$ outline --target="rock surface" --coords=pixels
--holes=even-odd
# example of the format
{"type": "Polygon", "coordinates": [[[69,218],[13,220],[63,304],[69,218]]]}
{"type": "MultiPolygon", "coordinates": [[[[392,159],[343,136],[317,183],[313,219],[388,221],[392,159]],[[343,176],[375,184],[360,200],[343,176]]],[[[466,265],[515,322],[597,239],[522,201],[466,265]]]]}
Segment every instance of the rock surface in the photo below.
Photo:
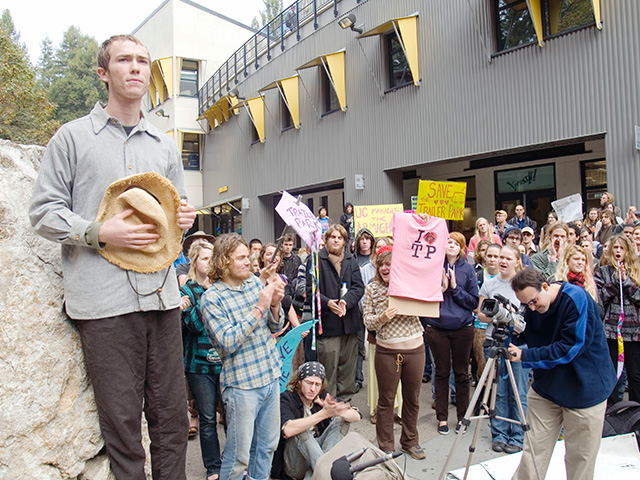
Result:
{"type": "Polygon", "coordinates": [[[38,236],[30,227],[27,212],[38,168],[44,149],[40,147],[18,145],[0,139],[0,290],[0,311],[2,326],[0,330],[0,478],[51,480],[66,479],[89,480],[106,480],[115,478],[110,472],[107,457],[101,450],[103,446],[92,389],[87,377],[77,331],[61,312],[63,288],[59,246],[38,236]]]}

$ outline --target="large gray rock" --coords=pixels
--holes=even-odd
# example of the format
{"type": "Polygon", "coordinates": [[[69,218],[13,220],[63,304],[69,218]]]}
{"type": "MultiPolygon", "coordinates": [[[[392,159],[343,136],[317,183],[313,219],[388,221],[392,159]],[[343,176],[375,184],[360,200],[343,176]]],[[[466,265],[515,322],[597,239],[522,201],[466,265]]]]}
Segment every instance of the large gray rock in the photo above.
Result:
{"type": "Polygon", "coordinates": [[[59,246],[38,236],[30,227],[27,212],[39,163],[44,151],[43,147],[21,146],[0,139],[0,289],[0,478],[51,480],[65,479],[92,480],[112,479],[106,455],[99,453],[103,446],[92,389],[87,378],[78,333],[61,312],[63,288],[59,246]]]}

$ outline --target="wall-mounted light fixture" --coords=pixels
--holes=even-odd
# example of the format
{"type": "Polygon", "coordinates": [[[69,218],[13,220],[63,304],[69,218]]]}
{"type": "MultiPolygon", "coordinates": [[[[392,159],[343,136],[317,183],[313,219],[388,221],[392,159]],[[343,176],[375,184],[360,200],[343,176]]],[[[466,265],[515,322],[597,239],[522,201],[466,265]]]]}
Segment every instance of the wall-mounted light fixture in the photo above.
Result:
{"type": "Polygon", "coordinates": [[[364,29],[364,24],[356,27],[356,17],[354,13],[350,13],[345,15],[338,20],[338,23],[343,30],[349,28],[353,31],[359,34],[362,34],[364,29]]]}
{"type": "Polygon", "coordinates": [[[165,114],[165,111],[162,109],[160,109],[155,112],[155,113],[158,117],[169,118],[170,118],[170,116],[165,114]]]}

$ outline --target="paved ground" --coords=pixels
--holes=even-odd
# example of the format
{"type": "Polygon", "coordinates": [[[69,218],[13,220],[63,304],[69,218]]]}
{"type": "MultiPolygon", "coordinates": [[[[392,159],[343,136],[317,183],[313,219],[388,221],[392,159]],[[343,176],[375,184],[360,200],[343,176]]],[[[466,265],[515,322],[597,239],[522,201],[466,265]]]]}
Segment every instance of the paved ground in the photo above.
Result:
{"type": "MultiPolygon", "coordinates": [[[[420,480],[437,479],[453,444],[457,436],[453,431],[456,417],[454,405],[450,405],[449,416],[449,425],[452,432],[448,435],[444,436],[437,434],[437,422],[435,416],[435,412],[432,408],[431,383],[422,384],[420,399],[420,412],[418,422],[420,441],[427,455],[427,460],[417,461],[406,455],[401,456],[397,460],[401,468],[406,468],[406,478],[420,480]]],[[[353,404],[359,408],[364,416],[362,420],[352,426],[352,431],[356,431],[376,445],[375,428],[369,421],[369,408],[366,404],[366,382],[364,387],[354,398],[353,404]]],[[[480,431],[471,463],[475,464],[500,455],[492,451],[490,447],[491,441],[488,420],[481,420],[480,431]]],[[[206,477],[200,454],[200,448],[198,439],[191,439],[189,443],[187,462],[187,479],[192,480],[204,480],[206,477]]],[[[468,451],[477,421],[472,421],[471,430],[463,436],[447,470],[454,470],[462,467],[467,463],[468,451]]],[[[394,429],[396,441],[399,442],[400,426],[396,424],[394,429]]],[[[224,442],[224,433],[220,426],[219,431],[221,442],[224,442]]],[[[367,372],[366,359],[363,371],[367,372]]],[[[396,448],[400,447],[398,442],[396,448]]]]}

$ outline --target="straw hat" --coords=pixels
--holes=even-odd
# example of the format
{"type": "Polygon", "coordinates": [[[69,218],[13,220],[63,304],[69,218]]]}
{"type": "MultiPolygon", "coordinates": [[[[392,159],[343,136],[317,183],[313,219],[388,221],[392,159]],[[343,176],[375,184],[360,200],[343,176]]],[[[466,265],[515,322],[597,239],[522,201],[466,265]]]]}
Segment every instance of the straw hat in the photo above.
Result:
{"type": "Polygon", "coordinates": [[[123,269],[143,273],[152,273],[169,267],[180,254],[182,231],[177,224],[177,211],[180,206],[180,195],[168,179],[155,172],[148,172],[122,178],[111,184],[106,190],[99,207],[96,221],[103,222],[132,207],[136,211],[123,221],[131,225],[154,224],[159,237],[155,242],[140,250],[106,244],[105,248],[97,251],[107,260],[123,269]]]}

